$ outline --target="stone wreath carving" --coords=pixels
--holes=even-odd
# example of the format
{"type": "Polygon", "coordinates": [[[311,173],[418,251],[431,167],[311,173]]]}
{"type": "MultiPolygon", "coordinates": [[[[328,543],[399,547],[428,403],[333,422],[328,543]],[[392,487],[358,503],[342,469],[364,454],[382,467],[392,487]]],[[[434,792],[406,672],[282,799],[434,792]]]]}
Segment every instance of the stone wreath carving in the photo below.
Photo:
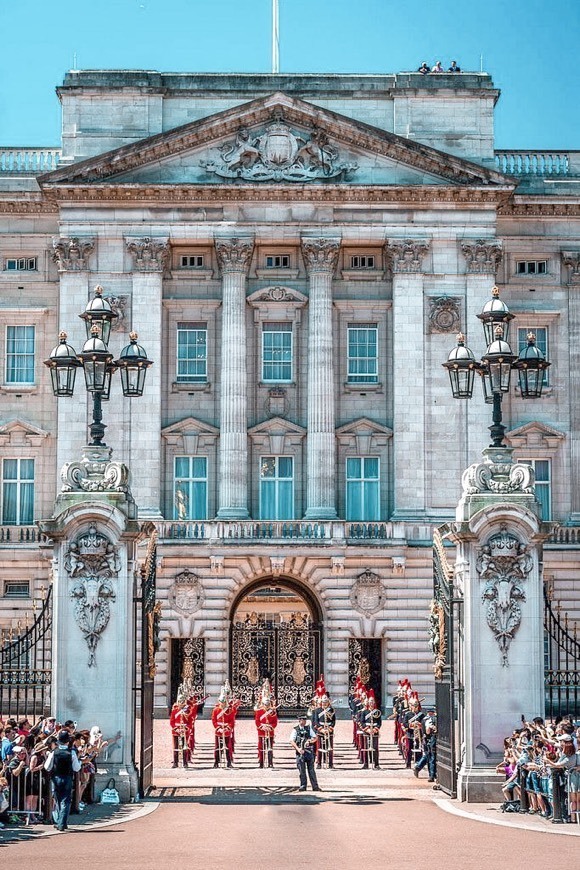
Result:
{"type": "Polygon", "coordinates": [[[429,299],[429,317],[430,331],[433,333],[443,333],[456,332],[460,331],[460,304],[457,298],[444,296],[436,298],[429,299]]]}
{"type": "Polygon", "coordinates": [[[471,495],[483,492],[491,492],[497,494],[520,492],[526,494],[534,494],[534,473],[532,467],[525,464],[487,461],[474,464],[463,473],[462,479],[463,495],[471,495]]]}
{"type": "Polygon", "coordinates": [[[117,551],[110,540],[92,524],[87,531],[70,544],[64,558],[64,567],[73,582],[69,594],[74,606],[74,618],[85,639],[89,650],[88,667],[96,666],[96,650],[98,642],[110,619],[110,604],[117,598],[113,582],[121,570],[121,564],[117,551]]]}
{"type": "Polygon", "coordinates": [[[379,575],[368,570],[358,576],[352,587],[350,594],[350,601],[354,609],[367,617],[369,617],[380,610],[384,605],[386,598],[386,590],[379,575]]]}
{"type": "Polygon", "coordinates": [[[185,616],[190,616],[201,608],[205,599],[205,593],[198,576],[187,569],[177,575],[168,590],[168,597],[171,608],[185,616]]]}
{"type": "Polygon", "coordinates": [[[523,584],[533,567],[533,559],[525,546],[513,535],[508,532],[506,524],[502,524],[499,533],[491,537],[479,552],[476,567],[481,581],[485,583],[482,593],[482,602],[487,605],[486,620],[499,646],[503,666],[508,666],[508,652],[512,641],[521,624],[522,613],[520,603],[526,599],[523,584]]]}
{"type": "Polygon", "coordinates": [[[238,178],[255,181],[289,181],[302,182],[320,179],[343,178],[358,168],[356,163],[338,162],[339,152],[323,131],[313,128],[305,138],[292,130],[281,118],[277,118],[261,131],[257,133],[241,126],[234,140],[227,142],[218,149],[219,155],[212,159],[200,162],[207,172],[226,178],[238,178]]]}

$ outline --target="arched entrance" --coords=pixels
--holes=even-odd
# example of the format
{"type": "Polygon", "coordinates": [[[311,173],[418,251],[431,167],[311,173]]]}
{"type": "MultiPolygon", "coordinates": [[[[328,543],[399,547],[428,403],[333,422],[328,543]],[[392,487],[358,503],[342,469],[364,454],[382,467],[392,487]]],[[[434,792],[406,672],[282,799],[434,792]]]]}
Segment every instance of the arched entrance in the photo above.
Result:
{"type": "Polygon", "coordinates": [[[321,669],[322,657],[322,630],[320,606],[310,591],[293,581],[279,578],[268,578],[254,583],[240,594],[232,606],[230,648],[230,682],[235,695],[241,700],[241,711],[252,711],[259,698],[262,682],[266,677],[270,680],[281,713],[292,715],[307,706],[313,694],[315,684],[321,669]]]}

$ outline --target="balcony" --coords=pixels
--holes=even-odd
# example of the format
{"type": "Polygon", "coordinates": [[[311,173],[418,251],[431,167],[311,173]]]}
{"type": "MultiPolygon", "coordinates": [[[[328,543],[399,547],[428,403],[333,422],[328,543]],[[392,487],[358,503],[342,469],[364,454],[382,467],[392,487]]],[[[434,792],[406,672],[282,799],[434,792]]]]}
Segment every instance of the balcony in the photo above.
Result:
{"type": "Polygon", "coordinates": [[[206,545],[217,544],[221,545],[246,543],[253,544],[266,541],[286,545],[314,543],[329,544],[361,543],[382,546],[413,541],[424,544],[431,541],[433,526],[425,523],[420,525],[408,523],[327,521],[314,522],[303,521],[164,521],[157,523],[158,539],[165,542],[184,541],[206,545]]]}
{"type": "Polygon", "coordinates": [[[0,546],[5,545],[10,546],[14,544],[36,544],[44,538],[36,525],[29,526],[27,525],[0,525],[0,546]]]}
{"type": "Polygon", "coordinates": [[[495,165],[497,170],[507,175],[524,178],[546,178],[563,179],[580,176],[580,151],[546,151],[524,150],[496,150],[495,155],[495,165]]]}
{"type": "Polygon", "coordinates": [[[17,148],[0,148],[0,174],[5,174],[23,176],[23,175],[34,176],[49,172],[57,168],[61,158],[61,148],[17,148]]]}

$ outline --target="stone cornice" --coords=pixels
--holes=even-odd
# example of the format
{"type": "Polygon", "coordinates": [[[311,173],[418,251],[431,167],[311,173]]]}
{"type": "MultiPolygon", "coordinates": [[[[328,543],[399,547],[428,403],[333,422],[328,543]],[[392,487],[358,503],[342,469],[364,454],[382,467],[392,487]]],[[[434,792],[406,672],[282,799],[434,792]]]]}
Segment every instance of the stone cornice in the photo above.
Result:
{"type": "Polygon", "coordinates": [[[45,185],[46,197],[55,203],[82,202],[170,203],[190,205],[200,203],[237,202],[303,202],[383,204],[388,203],[431,207],[436,203],[465,204],[470,206],[497,207],[512,193],[509,187],[403,186],[387,185],[309,184],[236,185],[224,184],[196,185],[190,184],[168,185],[99,183],[88,185],[45,185]]]}
{"type": "Polygon", "coordinates": [[[538,217],[575,218],[580,217],[580,202],[575,196],[571,202],[561,201],[551,202],[547,196],[541,199],[525,200],[507,198],[498,206],[498,217],[527,217],[534,218],[538,217]]]}
{"type": "Polygon", "coordinates": [[[282,115],[285,122],[303,127],[314,127],[346,146],[386,157],[457,184],[505,185],[511,191],[516,186],[511,179],[495,171],[383,130],[281,93],[275,93],[267,97],[263,97],[111,151],[53,171],[38,177],[39,185],[88,181],[92,182],[114,177],[153,163],[180,155],[187,151],[203,148],[238,132],[241,122],[246,128],[262,124],[282,115]]]}
{"type": "Polygon", "coordinates": [[[59,214],[59,207],[57,201],[44,197],[40,200],[27,200],[11,199],[13,200],[0,199],[0,214],[59,214]]]}

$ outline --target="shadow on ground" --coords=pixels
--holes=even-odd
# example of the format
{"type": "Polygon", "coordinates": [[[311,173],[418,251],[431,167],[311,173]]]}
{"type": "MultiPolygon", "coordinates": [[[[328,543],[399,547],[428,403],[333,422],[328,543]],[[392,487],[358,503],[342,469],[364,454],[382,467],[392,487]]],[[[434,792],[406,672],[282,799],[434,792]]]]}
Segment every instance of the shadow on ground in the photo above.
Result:
{"type": "Polygon", "coordinates": [[[378,797],[373,795],[355,794],[347,794],[341,790],[324,789],[321,793],[309,791],[302,793],[291,787],[215,787],[210,789],[179,787],[162,787],[150,791],[149,798],[156,801],[169,803],[174,802],[208,804],[315,804],[331,801],[343,804],[366,805],[377,805],[385,803],[411,801],[409,797],[378,797]]]}

